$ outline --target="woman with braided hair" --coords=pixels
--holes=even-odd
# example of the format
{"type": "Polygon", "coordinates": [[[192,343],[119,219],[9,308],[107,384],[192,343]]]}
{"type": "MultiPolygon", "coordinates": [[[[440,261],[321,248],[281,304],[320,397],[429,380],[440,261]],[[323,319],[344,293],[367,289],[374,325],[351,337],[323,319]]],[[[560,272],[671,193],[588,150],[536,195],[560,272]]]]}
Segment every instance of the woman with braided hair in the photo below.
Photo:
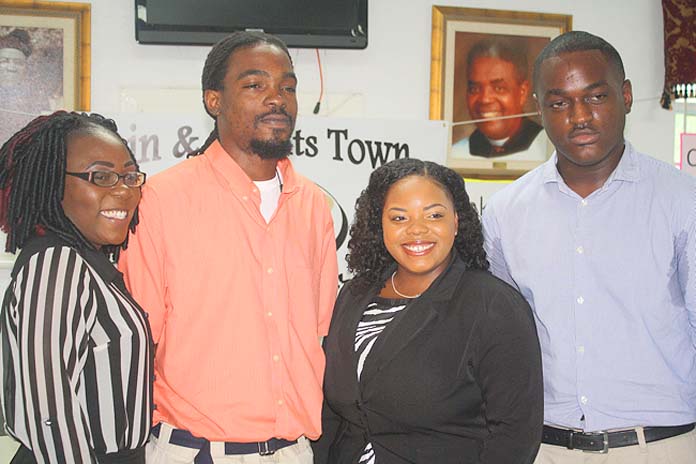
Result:
{"type": "Polygon", "coordinates": [[[145,179],[125,141],[118,135],[115,123],[100,116],[61,111],[37,118],[15,134],[0,148],[0,225],[7,234],[6,250],[13,253],[20,249],[1,307],[0,341],[2,407],[7,432],[21,443],[12,463],[145,463],[144,446],[151,426],[152,392],[152,346],[147,316],[126,290],[121,275],[110,261],[125,246],[128,230],[135,230],[140,191],[145,179]]]}

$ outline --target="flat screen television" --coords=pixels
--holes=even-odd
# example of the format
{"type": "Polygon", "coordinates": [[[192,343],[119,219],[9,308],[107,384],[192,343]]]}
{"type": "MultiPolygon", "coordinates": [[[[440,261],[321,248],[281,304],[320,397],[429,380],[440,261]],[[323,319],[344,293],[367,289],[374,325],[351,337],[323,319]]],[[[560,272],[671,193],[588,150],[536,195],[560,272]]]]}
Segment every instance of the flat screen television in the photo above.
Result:
{"type": "Polygon", "coordinates": [[[135,0],[135,22],[136,40],[141,44],[211,45],[230,33],[239,30],[260,30],[280,37],[289,47],[302,48],[350,48],[361,49],[367,46],[367,0],[135,0]]]}

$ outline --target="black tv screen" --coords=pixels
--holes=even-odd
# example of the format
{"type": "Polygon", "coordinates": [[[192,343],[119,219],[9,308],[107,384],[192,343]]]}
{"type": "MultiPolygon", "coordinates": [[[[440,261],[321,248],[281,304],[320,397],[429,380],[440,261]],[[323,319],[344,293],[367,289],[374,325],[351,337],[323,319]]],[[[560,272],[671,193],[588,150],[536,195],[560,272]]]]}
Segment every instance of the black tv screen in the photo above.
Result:
{"type": "Polygon", "coordinates": [[[136,14],[136,40],[143,44],[212,45],[230,33],[239,30],[260,30],[280,37],[289,47],[304,48],[365,48],[367,44],[367,0],[135,0],[136,14]]]}

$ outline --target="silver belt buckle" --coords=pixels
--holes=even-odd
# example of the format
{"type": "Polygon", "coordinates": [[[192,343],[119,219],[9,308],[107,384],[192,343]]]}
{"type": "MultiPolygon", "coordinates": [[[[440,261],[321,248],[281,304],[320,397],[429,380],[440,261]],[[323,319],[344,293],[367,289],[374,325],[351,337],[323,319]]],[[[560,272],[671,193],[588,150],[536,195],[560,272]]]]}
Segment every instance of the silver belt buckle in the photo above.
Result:
{"type": "Polygon", "coordinates": [[[607,454],[609,450],[609,440],[608,435],[610,434],[606,431],[599,431],[595,433],[601,433],[603,436],[603,447],[602,449],[597,451],[591,450],[584,450],[582,451],[588,453],[601,454],[607,454]]]}
{"type": "Polygon", "coordinates": [[[268,442],[258,442],[258,450],[259,448],[258,454],[262,456],[269,456],[274,454],[275,452],[274,450],[270,450],[269,447],[268,442]]]}

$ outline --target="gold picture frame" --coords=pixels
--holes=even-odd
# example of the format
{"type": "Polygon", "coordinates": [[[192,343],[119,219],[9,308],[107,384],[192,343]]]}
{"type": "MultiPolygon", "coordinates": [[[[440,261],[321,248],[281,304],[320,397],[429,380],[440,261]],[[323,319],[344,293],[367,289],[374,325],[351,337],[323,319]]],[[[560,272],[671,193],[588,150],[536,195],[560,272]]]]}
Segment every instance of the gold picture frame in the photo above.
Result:
{"type": "MultiPolygon", "coordinates": [[[[432,6],[432,19],[430,101],[430,119],[450,121],[451,125],[447,165],[466,177],[488,179],[514,179],[537,166],[550,156],[552,148],[539,124],[531,95],[531,75],[534,59],[544,46],[553,38],[572,29],[572,16],[568,15],[442,6],[432,6]],[[475,117],[469,114],[469,89],[472,84],[468,74],[467,55],[481,44],[502,41],[516,44],[515,50],[524,55],[520,67],[526,67],[526,87],[523,108],[512,117],[484,116],[475,117]],[[491,153],[473,154],[473,140],[480,140],[483,130],[470,142],[470,137],[481,126],[494,119],[523,120],[538,134],[531,145],[507,153],[501,150],[491,153]]],[[[486,113],[498,114],[492,110],[486,113]]]]}
{"type": "Polygon", "coordinates": [[[0,144],[13,133],[37,115],[60,109],[89,111],[90,107],[91,51],[91,5],[86,3],[37,1],[31,0],[0,0],[0,61],[0,90],[0,144]],[[7,65],[12,59],[21,60],[23,63],[7,65]],[[17,69],[21,69],[21,77],[6,78],[17,75],[17,69]]]}

